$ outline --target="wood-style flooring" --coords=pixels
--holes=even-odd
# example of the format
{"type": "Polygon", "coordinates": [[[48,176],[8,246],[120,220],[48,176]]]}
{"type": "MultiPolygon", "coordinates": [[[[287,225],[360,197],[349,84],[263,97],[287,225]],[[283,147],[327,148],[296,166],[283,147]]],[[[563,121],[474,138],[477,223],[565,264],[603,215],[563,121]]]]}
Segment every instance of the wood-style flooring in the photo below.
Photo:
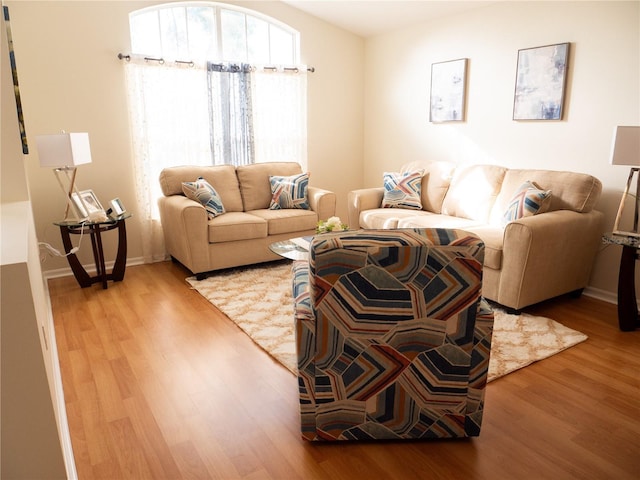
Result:
{"type": "Polygon", "coordinates": [[[640,479],[640,331],[624,333],[617,328],[616,306],[587,297],[555,299],[525,311],[546,316],[589,335],[588,341],[488,384],[484,420],[480,438],[430,441],[319,444],[303,441],[299,434],[297,379],[252,342],[244,333],[184,281],[188,274],[180,265],[165,262],[128,268],[123,282],[81,289],[72,277],[50,279],[49,284],[68,418],[79,479],[349,479],[640,479]]]}

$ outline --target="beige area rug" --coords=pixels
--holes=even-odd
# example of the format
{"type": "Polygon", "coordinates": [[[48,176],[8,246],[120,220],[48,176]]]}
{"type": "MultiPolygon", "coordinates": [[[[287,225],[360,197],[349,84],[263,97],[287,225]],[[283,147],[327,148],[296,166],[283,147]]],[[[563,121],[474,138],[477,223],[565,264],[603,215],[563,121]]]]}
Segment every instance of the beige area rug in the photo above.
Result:
{"type": "MultiPolygon", "coordinates": [[[[291,263],[278,262],[257,266],[223,271],[213,274],[205,280],[198,281],[193,277],[187,278],[187,282],[235,323],[256,343],[293,373],[297,374],[291,286],[291,263]]],[[[547,358],[587,339],[586,335],[566,327],[551,319],[524,314],[511,315],[496,309],[488,379],[491,381],[537,361],[547,358]]]]}

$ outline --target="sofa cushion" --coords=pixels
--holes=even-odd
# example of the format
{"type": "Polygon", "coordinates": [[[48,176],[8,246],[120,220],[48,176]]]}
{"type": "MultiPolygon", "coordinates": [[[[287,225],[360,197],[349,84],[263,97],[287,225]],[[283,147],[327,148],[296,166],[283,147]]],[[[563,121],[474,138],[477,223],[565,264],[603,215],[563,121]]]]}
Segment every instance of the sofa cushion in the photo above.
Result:
{"type": "Polygon", "coordinates": [[[503,224],[525,217],[534,215],[538,213],[543,213],[548,209],[551,199],[551,190],[542,190],[534,183],[530,181],[526,181],[518,188],[509,202],[503,216],[502,220],[503,224]]]}
{"type": "Polygon", "coordinates": [[[485,246],[484,266],[491,269],[498,270],[502,269],[502,259],[504,239],[504,229],[500,227],[485,225],[480,226],[468,226],[463,229],[475,234],[484,242],[485,246]]]}
{"type": "Polygon", "coordinates": [[[314,230],[318,221],[318,217],[315,211],[298,209],[280,209],[278,210],[264,209],[247,212],[266,221],[268,225],[268,235],[274,235],[314,230]]]}
{"type": "Polygon", "coordinates": [[[442,213],[448,215],[465,218],[487,223],[497,197],[500,192],[501,185],[507,169],[503,167],[491,165],[472,165],[457,169],[452,180],[443,202],[442,213]]]}
{"type": "Polygon", "coordinates": [[[423,171],[419,171],[409,172],[402,174],[394,172],[385,172],[383,176],[384,190],[382,205],[383,208],[398,208],[422,210],[421,193],[421,187],[423,171]]]}
{"type": "Polygon", "coordinates": [[[434,228],[457,229],[461,229],[465,230],[470,227],[483,225],[482,223],[474,220],[438,214],[434,214],[426,212],[417,212],[421,214],[403,218],[398,221],[397,228],[434,228]]]}
{"type": "Polygon", "coordinates": [[[422,209],[429,212],[437,213],[441,213],[444,199],[450,185],[456,167],[455,163],[442,161],[425,163],[421,162],[412,162],[405,165],[401,168],[400,173],[404,173],[410,171],[423,170],[424,174],[422,178],[421,191],[421,197],[422,209]]]}
{"type": "Polygon", "coordinates": [[[397,228],[398,223],[401,219],[422,214],[428,215],[428,213],[414,210],[402,209],[378,208],[374,209],[365,210],[360,213],[359,226],[366,229],[390,229],[397,228]]]}
{"type": "Polygon", "coordinates": [[[208,223],[208,237],[210,243],[215,243],[228,242],[240,240],[246,240],[266,237],[268,233],[268,226],[267,221],[257,216],[242,212],[228,212],[212,219],[208,223]]]}
{"type": "Polygon", "coordinates": [[[294,162],[269,162],[238,166],[236,170],[244,211],[248,211],[269,208],[272,197],[271,187],[269,179],[270,176],[289,176],[303,173],[299,164],[294,162]]]}
{"type": "Polygon", "coordinates": [[[237,178],[235,167],[230,165],[221,165],[217,166],[183,166],[169,167],[162,170],[159,179],[162,192],[166,196],[183,194],[182,185],[183,182],[189,182],[199,177],[204,178],[216,191],[224,204],[226,212],[239,212],[243,211],[243,205],[237,178]]]}
{"type": "Polygon", "coordinates": [[[207,211],[209,218],[213,218],[226,212],[221,199],[216,190],[205,180],[201,176],[194,182],[182,182],[182,189],[185,195],[192,200],[198,201],[204,206],[207,211]]]}
{"type": "Polygon", "coordinates": [[[269,178],[272,196],[269,208],[273,210],[286,209],[299,209],[310,210],[307,191],[309,182],[309,174],[306,173],[289,176],[270,176],[269,178]]]}

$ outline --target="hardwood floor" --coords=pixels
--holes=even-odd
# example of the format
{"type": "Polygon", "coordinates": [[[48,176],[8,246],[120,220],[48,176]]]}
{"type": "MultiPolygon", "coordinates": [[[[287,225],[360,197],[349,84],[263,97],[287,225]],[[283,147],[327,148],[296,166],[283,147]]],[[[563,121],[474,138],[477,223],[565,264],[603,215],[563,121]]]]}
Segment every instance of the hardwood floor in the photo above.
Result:
{"type": "Polygon", "coordinates": [[[515,479],[636,479],[640,471],[640,331],[624,333],[617,329],[616,306],[587,297],[555,299],[525,311],[547,316],[587,334],[590,339],[568,350],[488,384],[484,420],[480,438],[444,441],[313,444],[300,439],[296,378],[263,351],[183,280],[188,274],[181,266],[167,262],[128,268],[123,282],[81,289],[72,277],[49,280],[49,285],[67,409],[77,470],[80,479],[171,479],[196,478],[231,479],[515,479]]]}

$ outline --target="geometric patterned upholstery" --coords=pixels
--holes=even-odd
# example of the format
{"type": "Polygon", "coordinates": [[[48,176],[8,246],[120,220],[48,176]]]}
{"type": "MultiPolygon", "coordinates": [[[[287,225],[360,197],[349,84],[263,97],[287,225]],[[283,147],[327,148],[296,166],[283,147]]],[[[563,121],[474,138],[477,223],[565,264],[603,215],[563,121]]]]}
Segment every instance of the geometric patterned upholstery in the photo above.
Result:
{"type": "Polygon", "coordinates": [[[480,432],[493,326],[493,312],[481,296],[484,244],[478,237],[467,232],[449,229],[350,230],[314,236],[308,261],[295,262],[293,285],[302,438],[313,441],[392,439],[417,439],[478,436],[480,432]]]}

